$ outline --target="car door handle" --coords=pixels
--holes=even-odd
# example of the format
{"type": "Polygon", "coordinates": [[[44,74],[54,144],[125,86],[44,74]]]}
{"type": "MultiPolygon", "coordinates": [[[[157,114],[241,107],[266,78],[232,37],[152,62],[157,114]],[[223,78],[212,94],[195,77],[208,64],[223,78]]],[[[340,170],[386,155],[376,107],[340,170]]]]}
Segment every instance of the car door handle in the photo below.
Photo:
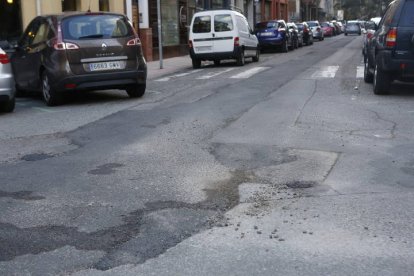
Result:
{"type": "Polygon", "coordinates": [[[212,37],[215,37],[215,35],[216,34],[212,33],[212,37]]]}

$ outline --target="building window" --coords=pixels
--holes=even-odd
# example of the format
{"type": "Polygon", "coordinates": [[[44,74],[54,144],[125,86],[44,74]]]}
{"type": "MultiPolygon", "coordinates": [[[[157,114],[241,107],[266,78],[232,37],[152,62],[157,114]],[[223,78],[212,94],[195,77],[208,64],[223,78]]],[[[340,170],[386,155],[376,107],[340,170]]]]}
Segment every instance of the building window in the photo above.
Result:
{"type": "Polygon", "coordinates": [[[102,11],[109,11],[109,0],[99,0],[99,10],[102,11]]]}
{"type": "Polygon", "coordinates": [[[76,11],[77,9],[77,5],[76,0],[62,0],[62,11],[76,11]]]}

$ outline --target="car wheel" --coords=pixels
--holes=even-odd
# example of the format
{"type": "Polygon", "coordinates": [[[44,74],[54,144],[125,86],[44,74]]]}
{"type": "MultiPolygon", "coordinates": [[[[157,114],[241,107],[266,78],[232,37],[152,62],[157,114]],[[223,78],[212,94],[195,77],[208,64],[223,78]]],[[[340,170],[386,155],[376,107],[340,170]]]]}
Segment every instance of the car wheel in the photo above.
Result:
{"type": "Polygon", "coordinates": [[[63,94],[57,91],[51,87],[47,73],[44,71],[42,74],[42,94],[44,102],[49,106],[54,106],[59,105],[63,103],[63,94]]]}
{"type": "Polygon", "coordinates": [[[238,66],[243,66],[245,63],[245,58],[244,51],[245,50],[241,49],[238,58],[237,56],[237,61],[236,61],[238,66]]]}
{"type": "Polygon", "coordinates": [[[214,64],[215,66],[219,66],[220,64],[220,60],[214,60],[214,64]]]}
{"type": "Polygon", "coordinates": [[[192,65],[194,69],[197,69],[201,67],[201,60],[196,58],[192,58],[192,65]]]}
{"type": "Polygon", "coordinates": [[[304,43],[303,39],[302,38],[301,43],[299,43],[298,47],[299,45],[299,47],[303,47],[304,43]]]}
{"type": "Polygon", "coordinates": [[[289,51],[288,47],[287,40],[284,40],[284,41],[281,46],[281,51],[285,53],[287,53],[289,51]]]}
{"type": "Polygon", "coordinates": [[[349,34],[345,33],[345,37],[346,36],[349,34]]]}
{"type": "Polygon", "coordinates": [[[13,112],[13,111],[15,107],[15,99],[14,97],[9,100],[4,102],[1,102],[0,105],[0,112],[3,112],[8,113],[13,112]]]}
{"type": "Polygon", "coordinates": [[[260,57],[260,50],[261,49],[257,48],[256,53],[256,55],[252,57],[252,61],[254,62],[258,62],[260,57]]]}
{"type": "Polygon", "coordinates": [[[299,43],[298,39],[295,39],[295,49],[298,49],[299,47],[299,43]]]}
{"type": "Polygon", "coordinates": [[[379,69],[377,65],[375,65],[375,67],[373,79],[373,86],[374,94],[379,95],[385,95],[389,93],[389,91],[391,80],[390,76],[385,72],[380,69],[379,69]]]}
{"type": "Polygon", "coordinates": [[[364,81],[367,83],[372,83],[373,81],[373,79],[374,75],[369,71],[370,67],[369,62],[367,57],[365,58],[364,59],[364,81]]]}
{"type": "Polygon", "coordinates": [[[126,91],[129,96],[129,97],[133,98],[137,98],[142,97],[145,93],[146,88],[146,84],[144,83],[145,84],[140,84],[132,85],[128,87],[127,87],[126,91]]]}

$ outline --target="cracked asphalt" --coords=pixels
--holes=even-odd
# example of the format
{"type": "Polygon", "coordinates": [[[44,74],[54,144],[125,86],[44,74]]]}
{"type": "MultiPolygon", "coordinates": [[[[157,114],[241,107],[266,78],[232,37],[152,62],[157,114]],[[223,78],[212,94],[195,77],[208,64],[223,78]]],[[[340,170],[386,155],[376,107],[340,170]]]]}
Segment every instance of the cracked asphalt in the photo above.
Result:
{"type": "MultiPolygon", "coordinates": [[[[371,86],[356,78],[357,67],[361,65],[361,37],[338,36],[288,53],[264,53],[259,63],[247,62],[243,68],[229,62],[214,68],[211,64],[192,74],[171,77],[162,82],[150,77],[147,94],[141,99],[128,100],[120,91],[96,92],[71,96],[66,105],[49,109],[44,107],[38,97],[18,98],[16,113],[0,116],[0,275],[411,275],[414,264],[414,200],[414,166],[413,85],[397,83],[392,85],[392,95],[380,97],[373,94],[371,86]],[[270,68],[247,79],[233,79],[226,76],[257,66],[270,68]],[[316,77],[314,73],[328,66],[340,66],[333,79],[316,77]],[[197,77],[230,69],[215,79],[197,77]]],[[[176,73],[191,72],[189,59],[188,66],[176,73]]]]}

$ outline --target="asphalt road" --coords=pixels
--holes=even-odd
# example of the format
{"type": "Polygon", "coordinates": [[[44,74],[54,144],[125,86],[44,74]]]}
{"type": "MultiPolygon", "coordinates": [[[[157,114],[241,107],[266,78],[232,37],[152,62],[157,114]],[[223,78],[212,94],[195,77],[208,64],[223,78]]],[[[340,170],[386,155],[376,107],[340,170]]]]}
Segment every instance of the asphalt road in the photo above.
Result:
{"type": "Polygon", "coordinates": [[[65,106],[46,108],[37,97],[19,98],[15,114],[0,115],[0,275],[411,275],[414,264],[414,160],[413,85],[394,84],[390,96],[374,96],[371,85],[363,83],[362,75],[361,36],[338,36],[288,53],[264,53],[259,63],[249,62],[242,68],[229,61],[217,67],[207,64],[199,70],[188,68],[148,81],[148,93],[141,99],[130,101],[123,92],[115,91],[70,95],[65,106]]]}

